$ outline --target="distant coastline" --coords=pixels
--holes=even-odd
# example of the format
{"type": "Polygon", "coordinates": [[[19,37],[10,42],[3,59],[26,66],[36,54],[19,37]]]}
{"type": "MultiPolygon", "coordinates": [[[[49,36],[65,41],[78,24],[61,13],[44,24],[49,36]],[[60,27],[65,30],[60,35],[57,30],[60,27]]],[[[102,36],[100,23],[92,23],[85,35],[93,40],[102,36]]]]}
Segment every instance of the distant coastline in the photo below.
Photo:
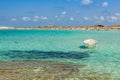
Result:
{"type": "Polygon", "coordinates": [[[108,26],[98,25],[94,25],[96,26],[46,26],[32,27],[18,27],[16,28],[12,27],[0,26],[0,30],[120,30],[120,25],[108,26]]]}

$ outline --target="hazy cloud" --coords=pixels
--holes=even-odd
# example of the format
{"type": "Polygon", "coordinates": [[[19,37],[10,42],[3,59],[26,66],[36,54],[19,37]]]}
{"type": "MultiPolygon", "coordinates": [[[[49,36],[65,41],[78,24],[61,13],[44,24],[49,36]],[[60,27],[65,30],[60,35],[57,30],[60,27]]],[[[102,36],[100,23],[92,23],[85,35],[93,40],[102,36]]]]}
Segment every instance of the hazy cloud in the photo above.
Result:
{"type": "Polygon", "coordinates": [[[83,17],[84,20],[89,20],[89,18],[87,17],[83,17]]]}
{"type": "Polygon", "coordinates": [[[60,21],[60,18],[57,16],[54,17],[58,20],[56,21],[60,21]]]}
{"type": "Polygon", "coordinates": [[[29,17],[22,17],[22,20],[25,21],[30,21],[32,19],[29,17]]]}
{"type": "Polygon", "coordinates": [[[70,17],[70,21],[74,21],[74,18],[72,17],[70,17]]]}
{"type": "Polygon", "coordinates": [[[115,16],[110,16],[110,19],[113,21],[115,21],[119,19],[115,16]]]}
{"type": "Polygon", "coordinates": [[[43,20],[47,20],[49,19],[45,16],[41,16],[40,19],[43,20]]]}
{"type": "Polygon", "coordinates": [[[113,22],[118,20],[119,19],[115,16],[107,16],[107,21],[109,22],[113,22]]]}
{"type": "Polygon", "coordinates": [[[100,16],[100,20],[103,21],[105,20],[104,16],[100,16]]]}
{"type": "Polygon", "coordinates": [[[68,12],[64,11],[60,14],[65,15],[66,15],[66,13],[68,12]]]}
{"type": "Polygon", "coordinates": [[[92,3],[92,0],[83,0],[80,2],[84,5],[88,5],[92,3]]]}
{"type": "Polygon", "coordinates": [[[116,16],[120,16],[120,13],[115,13],[116,16]]]}
{"type": "Polygon", "coordinates": [[[57,15],[54,17],[58,20],[56,21],[59,21],[64,18],[67,13],[68,12],[64,11],[62,12],[58,15],[57,15]]]}
{"type": "Polygon", "coordinates": [[[11,21],[17,21],[17,18],[11,18],[11,21]]]}
{"type": "Polygon", "coordinates": [[[45,16],[34,16],[33,21],[36,21],[34,22],[41,20],[47,20],[49,19],[45,16]]]}
{"type": "Polygon", "coordinates": [[[94,19],[100,19],[96,16],[94,16],[94,19]]]}
{"type": "Polygon", "coordinates": [[[37,22],[38,20],[39,22],[40,17],[38,16],[34,16],[33,21],[37,22]]]}
{"type": "Polygon", "coordinates": [[[103,2],[102,5],[103,7],[107,7],[108,6],[108,2],[103,2]]]}

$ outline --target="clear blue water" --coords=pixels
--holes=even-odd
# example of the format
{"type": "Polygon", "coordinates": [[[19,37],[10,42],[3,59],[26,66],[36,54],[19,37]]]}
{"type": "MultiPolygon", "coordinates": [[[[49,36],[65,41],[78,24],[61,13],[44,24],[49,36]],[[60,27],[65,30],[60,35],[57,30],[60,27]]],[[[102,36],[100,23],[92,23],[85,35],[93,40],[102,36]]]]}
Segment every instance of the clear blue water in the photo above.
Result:
{"type": "Polygon", "coordinates": [[[47,60],[49,61],[50,60],[62,62],[71,62],[79,64],[84,64],[88,67],[85,68],[98,71],[102,72],[111,73],[112,77],[119,77],[120,73],[120,31],[92,31],[72,30],[0,30],[0,61],[20,60],[47,60]],[[95,49],[86,49],[82,48],[83,42],[86,39],[88,39],[91,38],[98,40],[99,43],[97,48],[95,49]]]}

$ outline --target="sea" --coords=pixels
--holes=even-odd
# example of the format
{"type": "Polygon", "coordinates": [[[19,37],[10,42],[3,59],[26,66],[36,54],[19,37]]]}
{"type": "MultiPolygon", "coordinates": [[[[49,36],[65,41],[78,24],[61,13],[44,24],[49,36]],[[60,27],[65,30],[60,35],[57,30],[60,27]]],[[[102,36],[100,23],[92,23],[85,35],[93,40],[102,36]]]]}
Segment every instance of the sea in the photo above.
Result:
{"type": "MultiPolygon", "coordinates": [[[[61,63],[68,63],[82,65],[84,65],[87,66],[83,69],[81,70],[88,70],[101,73],[108,74],[111,79],[112,80],[120,80],[120,35],[120,31],[108,30],[109,31],[101,30],[100,31],[94,30],[0,30],[0,62],[2,61],[6,62],[13,61],[24,61],[28,60],[45,61],[53,61],[61,63]],[[84,45],[83,41],[89,39],[94,39],[98,41],[97,47],[95,48],[88,48],[84,47],[84,45]]],[[[93,75],[89,75],[92,76],[97,75],[95,74],[93,75]]],[[[83,80],[85,79],[80,79],[83,80]]]]}

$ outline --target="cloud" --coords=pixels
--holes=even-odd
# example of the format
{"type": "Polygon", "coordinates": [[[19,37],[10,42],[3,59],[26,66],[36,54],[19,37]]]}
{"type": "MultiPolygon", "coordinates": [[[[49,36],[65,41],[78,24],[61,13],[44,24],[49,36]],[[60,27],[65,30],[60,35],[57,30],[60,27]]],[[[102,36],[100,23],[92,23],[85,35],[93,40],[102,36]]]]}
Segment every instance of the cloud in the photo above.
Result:
{"type": "Polygon", "coordinates": [[[74,21],[74,18],[72,17],[70,17],[70,21],[74,21]]]}
{"type": "Polygon", "coordinates": [[[57,16],[54,17],[58,20],[56,21],[60,21],[60,18],[57,16]]]}
{"type": "Polygon", "coordinates": [[[39,22],[40,17],[38,16],[34,16],[33,21],[37,22],[38,20],[39,22]]]}
{"type": "Polygon", "coordinates": [[[25,21],[30,21],[32,19],[29,17],[22,17],[22,20],[25,21]]]}
{"type": "Polygon", "coordinates": [[[110,19],[113,21],[115,21],[119,19],[115,16],[110,16],[110,19]]]}
{"type": "Polygon", "coordinates": [[[34,16],[33,21],[38,22],[36,21],[43,20],[47,20],[49,19],[45,16],[40,16],[42,17],[38,16],[34,16]]]}
{"type": "Polygon", "coordinates": [[[107,16],[107,21],[109,22],[113,22],[118,20],[119,19],[115,16],[107,16]]]}
{"type": "Polygon", "coordinates": [[[103,16],[93,16],[93,19],[95,23],[99,24],[103,22],[104,20],[105,22],[105,17],[103,16]]]}
{"type": "Polygon", "coordinates": [[[88,5],[92,3],[92,0],[83,0],[80,2],[84,5],[88,5]]]}
{"type": "Polygon", "coordinates": [[[94,19],[97,19],[95,20],[100,19],[96,16],[94,16],[94,19]]]}
{"type": "Polygon", "coordinates": [[[120,16],[120,13],[115,13],[116,16],[120,16]]]}
{"type": "Polygon", "coordinates": [[[17,21],[17,18],[11,18],[11,21],[17,21]]]}
{"type": "Polygon", "coordinates": [[[40,19],[43,20],[47,20],[49,19],[45,16],[41,16],[40,19]]]}
{"type": "Polygon", "coordinates": [[[56,20],[57,18],[57,21],[59,21],[64,18],[67,13],[68,12],[64,11],[62,12],[58,15],[54,16],[56,20]]]}
{"type": "Polygon", "coordinates": [[[57,14],[55,17],[56,18],[58,18],[57,14]]]}
{"type": "Polygon", "coordinates": [[[102,5],[103,7],[107,7],[108,6],[108,2],[103,2],[102,5]]]}
{"type": "Polygon", "coordinates": [[[54,17],[58,20],[56,21],[60,21],[60,18],[57,16],[54,17]]]}
{"type": "Polygon", "coordinates": [[[66,15],[66,13],[68,12],[64,11],[60,14],[65,15],[66,15]]]}
{"type": "Polygon", "coordinates": [[[87,17],[83,17],[84,20],[89,20],[89,18],[87,17]]]}
{"type": "Polygon", "coordinates": [[[100,16],[100,20],[103,21],[105,20],[104,16],[100,16]]]}

